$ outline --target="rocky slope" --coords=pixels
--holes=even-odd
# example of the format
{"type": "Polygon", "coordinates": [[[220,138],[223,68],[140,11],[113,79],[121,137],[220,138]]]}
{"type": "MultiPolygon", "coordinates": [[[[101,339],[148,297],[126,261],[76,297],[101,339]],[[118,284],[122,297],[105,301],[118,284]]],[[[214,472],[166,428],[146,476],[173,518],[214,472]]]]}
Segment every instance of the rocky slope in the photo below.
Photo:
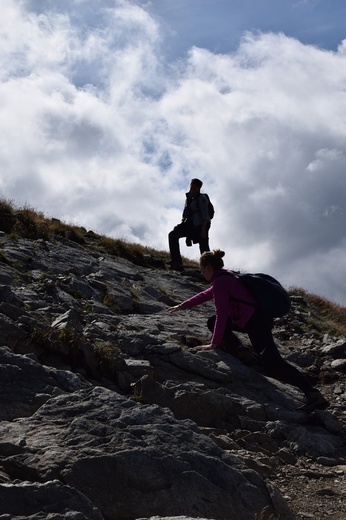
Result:
{"type": "Polygon", "coordinates": [[[291,314],[276,322],[275,335],[283,354],[308,374],[331,401],[330,409],[308,415],[296,410],[304,398],[297,389],[267,377],[258,365],[246,366],[237,359],[221,351],[194,353],[189,347],[208,341],[209,335],[205,323],[214,307],[210,304],[185,313],[167,314],[166,308],[207,287],[197,272],[191,269],[181,274],[150,266],[155,260],[149,258],[147,268],[62,238],[52,241],[12,238],[3,232],[0,242],[0,391],[0,519],[20,518],[45,519],[100,519],[117,520],[190,518],[259,520],[305,518],[343,520],[346,516],[345,492],[346,452],[344,423],[346,414],[345,398],[346,340],[317,330],[307,332],[307,325],[313,311],[302,296],[294,296],[291,314]]]}

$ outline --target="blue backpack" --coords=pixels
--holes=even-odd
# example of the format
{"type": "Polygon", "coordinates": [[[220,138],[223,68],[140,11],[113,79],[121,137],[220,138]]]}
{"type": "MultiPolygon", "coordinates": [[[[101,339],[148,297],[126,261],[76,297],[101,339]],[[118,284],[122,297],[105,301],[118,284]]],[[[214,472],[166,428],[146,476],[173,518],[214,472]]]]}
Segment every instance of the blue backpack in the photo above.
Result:
{"type": "MultiPolygon", "coordinates": [[[[268,314],[273,317],[282,317],[290,311],[291,305],[291,301],[288,293],[276,279],[269,275],[261,273],[249,274],[251,273],[240,274],[227,272],[229,273],[223,273],[240,279],[249,290],[255,299],[258,305],[268,314]]],[[[253,305],[249,302],[230,297],[232,299],[253,305]]]]}

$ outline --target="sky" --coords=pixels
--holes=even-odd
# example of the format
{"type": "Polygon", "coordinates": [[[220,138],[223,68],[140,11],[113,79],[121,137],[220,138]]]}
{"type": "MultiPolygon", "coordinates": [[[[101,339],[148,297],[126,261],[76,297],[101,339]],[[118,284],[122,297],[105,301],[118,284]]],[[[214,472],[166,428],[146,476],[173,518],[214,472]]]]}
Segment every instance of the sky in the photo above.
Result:
{"type": "MultiPolygon", "coordinates": [[[[210,248],[225,250],[225,267],[249,272],[266,272],[278,278],[287,288],[296,285],[346,307],[346,180],[346,3],[342,0],[71,0],[2,0],[0,26],[0,196],[20,207],[26,206],[63,221],[107,235],[168,252],[167,234],[180,220],[190,178],[199,177],[204,183],[202,191],[208,193],[216,209],[210,232],[210,248]]],[[[196,260],[199,256],[198,246],[187,248],[181,239],[182,255],[196,260]]]]}

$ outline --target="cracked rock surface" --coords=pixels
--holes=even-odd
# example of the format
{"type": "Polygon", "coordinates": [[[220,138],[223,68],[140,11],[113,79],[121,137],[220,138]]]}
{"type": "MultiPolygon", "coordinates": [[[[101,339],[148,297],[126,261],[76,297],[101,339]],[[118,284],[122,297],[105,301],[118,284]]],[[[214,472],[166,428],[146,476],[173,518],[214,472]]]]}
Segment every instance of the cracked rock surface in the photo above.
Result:
{"type": "Polygon", "coordinates": [[[210,340],[205,320],[214,312],[212,303],[184,313],[167,314],[166,309],[206,287],[198,272],[191,269],[179,274],[154,267],[137,265],[64,239],[52,241],[5,238],[0,243],[0,400],[0,518],[143,520],[233,520],[261,520],[305,518],[343,520],[346,516],[345,491],[346,456],[345,433],[345,403],[346,339],[307,329],[306,322],[312,311],[303,297],[294,295],[291,313],[276,321],[275,336],[283,355],[306,373],[331,402],[330,408],[308,415],[296,410],[304,398],[298,389],[267,377],[259,365],[246,366],[229,354],[219,351],[195,353],[190,348],[210,340]]]}

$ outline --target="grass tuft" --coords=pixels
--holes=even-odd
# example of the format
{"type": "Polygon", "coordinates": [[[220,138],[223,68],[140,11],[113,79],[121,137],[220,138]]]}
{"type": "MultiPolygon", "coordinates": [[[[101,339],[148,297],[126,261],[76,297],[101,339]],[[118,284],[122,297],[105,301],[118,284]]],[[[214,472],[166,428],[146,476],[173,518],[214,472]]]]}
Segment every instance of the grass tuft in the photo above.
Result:
{"type": "MultiPolygon", "coordinates": [[[[156,250],[137,243],[131,243],[123,239],[110,238],[85,229],[85,228],[65,223],[55,218],[50,219],[45,217],[42,212],[38,212],[27,206],[22,208],[18,208],[10,201],[6,199],[0,199],[0,229],[11,236],[19,238],[51,240],[55,238],[64,238],[85,246],[102,254],[103,253],[126,259],[137,265],[148,267],[165,268],[165,263],[170,258],[168,252],[156,250]]],[[[198,268],[197,262],[184,258],[184,265],[198,268]]]]}
{"type": "Polygon", "coordinates": [[[309,329],[316,330],[320,333],[326,333],[337,336],[346,336],[346,308],[338,304],[332,302],[322,297],[315,294],[309,293],[304,289],[295,287],[296,288],[291,288],[290,293],[302,297],[309,316],[306,320],[306,322],[309,329]]]}

